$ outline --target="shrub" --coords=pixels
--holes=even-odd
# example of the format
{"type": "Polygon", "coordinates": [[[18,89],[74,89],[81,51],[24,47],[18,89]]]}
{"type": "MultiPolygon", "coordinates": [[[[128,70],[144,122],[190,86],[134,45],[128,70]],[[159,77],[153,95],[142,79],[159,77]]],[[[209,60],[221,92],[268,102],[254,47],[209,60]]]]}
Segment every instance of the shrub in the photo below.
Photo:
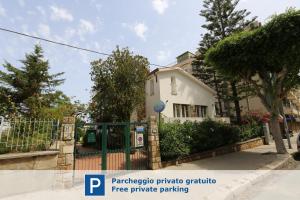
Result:
{"type": "Polygon", "coordinates": [[[235,126],[228,124],[218,122],[211,120],[206,120],[202,122],[186,122],[182,124],[178,122],[170,123],[163,123],[161,127],[160,134],[160,148],[161,152],[162,160],[176,159],[182,156],[189,155],[187,154],[201,152],[236,143],[236,142],[243,141],[262,136],[264,132],[260,123],[254,120],[244,125],[240,126],[235,126]]]}
{"type": "Polygon", "coordinates": [[[222,123],[211,120],[206,120],[200,123],[194,123],[195,127],[195,129],[192,133],[193,135],[191,136],[192,140],[191,149],[192,147],[192,152],[199,152],[208,150],[220,147],[225,145],[232,144],[238,141],[239,141],[239,137],[240,131],[237,127],[222,123]]]}
{"type": "Polygon", "coordinates": [[[240,141],[244,141],[255,138],[260,137],[262,137],[264,135],[263,130],[263,126],[261,124],[254,123],[250,124],[244,125],[240,127],[241,131],[240,137],[240,141]]]}
{"type": "Polygon", "coordinates": [[[163,123],[160,128],[160,148],[162,160],[176,159],[182,156],[187,155],[190,153],[190,148],[188,144],[190,139],[189,135],[186,133],[190,130],[188,130],[188,124],[183,125],[178,122],[173,122],[175,123],[163,123]]]}

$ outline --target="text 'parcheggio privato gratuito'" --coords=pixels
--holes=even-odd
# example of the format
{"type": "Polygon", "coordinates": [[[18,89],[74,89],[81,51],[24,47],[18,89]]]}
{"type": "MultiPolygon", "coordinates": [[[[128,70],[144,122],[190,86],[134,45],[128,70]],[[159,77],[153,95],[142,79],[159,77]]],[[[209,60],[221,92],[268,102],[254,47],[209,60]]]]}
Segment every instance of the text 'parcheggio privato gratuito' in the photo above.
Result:
{"type": "Polygon", "coordinates": [[[193,179],[171,178],[159,178],[155,179],[151,178],[138,179],[128,178],[121,179],[117,178],[113,178],[111,179],[112,183],[112,192],[128,192],[132,193],[147,192],[152,192],[156,193],[157,192],[162,193],[173,192],[188,193],[189,191],[189,186],[194,185],[208,185],[215,184],[217,183],[216,179],[212,178],[197,178],[193,179]]]}

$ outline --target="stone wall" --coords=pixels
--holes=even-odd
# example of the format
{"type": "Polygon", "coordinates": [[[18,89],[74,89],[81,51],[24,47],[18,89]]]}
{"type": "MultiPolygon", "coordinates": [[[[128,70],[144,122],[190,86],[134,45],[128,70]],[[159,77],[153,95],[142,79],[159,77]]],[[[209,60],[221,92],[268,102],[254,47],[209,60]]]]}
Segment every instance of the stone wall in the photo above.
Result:
{"type": "Polygon", "coordinates": [[[38,152],[14,153],[12,153],[4,154],[0,155],[0,170],[50,170],[57,169],[58,151],[40,151],[38,152]]]}
{"type": "Polygon", "coordinates": [[[159,143],[159,139],[158,126],[157,121],[155,116],[151,116],[149,120],[148,139],[149,161],[149,168],[153,170],[155,170],[161,168],[161,159],[159,143]]]}
{"type": "Polygon", "coordinates": [[[58,142],[59,152],[57,163],[57,168],[60,170],[73,170],[74,160],[74,147],[75,121],[75,117],[64,117],[62,124],[61,130],[60,141],[58,142]]]}

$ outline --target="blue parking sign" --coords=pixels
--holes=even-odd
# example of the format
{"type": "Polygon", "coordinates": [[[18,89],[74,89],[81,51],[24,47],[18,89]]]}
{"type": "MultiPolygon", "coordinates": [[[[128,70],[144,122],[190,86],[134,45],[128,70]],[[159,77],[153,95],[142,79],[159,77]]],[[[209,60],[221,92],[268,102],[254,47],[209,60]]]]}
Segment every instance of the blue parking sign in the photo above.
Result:
{"type": "Polygon", "coordinates": [[[105,194],[105,177],[104,175],[92,174],[87,174],[89,175],[85,175],[85,196],[104,196],[105,194]]]}

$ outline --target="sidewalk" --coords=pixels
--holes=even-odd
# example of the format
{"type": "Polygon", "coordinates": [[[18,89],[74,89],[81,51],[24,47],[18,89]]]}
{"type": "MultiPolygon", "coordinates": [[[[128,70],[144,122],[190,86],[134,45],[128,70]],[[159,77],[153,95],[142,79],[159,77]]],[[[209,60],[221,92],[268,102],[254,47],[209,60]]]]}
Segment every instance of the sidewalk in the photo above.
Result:
{"type": "MultiPolygon", "coordinates": [[[[239,194],[256,183],[272,175],[277,176],[287,171],[275,170],[272,169],[282,169],[283,165],[288,164],[292,164],[290,155],[276,155],[275,144],[273,143],[270,145],[266,145],[240,152],[225,155],[213,158],[186,163],[176,166],[167,167],[163,170],[151,171],[145,171],[137,175],[139,177],[168,176],[165,174],[173,174],[174,177],[181,176],[185,177],[190,176],[195,178],[199,176],[208,177],[216,177],[218,181],[218,185],[213,185],[209,187],[200,186],[195,189],[191,190],[196,198],[188,198],[190,199],[213,200],[231,200],[236,199],[239,194]],[[185,170],[203,170],[201,171],[183,171],[185,170]],[[172,170],[170,171],[163,171],[165,170],[172,170]]],[[[84,196],[84,185],[79,185],[68,189],[53,189],[23,194],[1,198],[0,199],[11,200],[28,199],[32,200],[49,199],[90,199],[84,196]]],[[[112,198],[109,187],[111,185],[109,180],[106,180],[108,194],[104,197],[102,199],[164,199],[188,199],[171,193],[161,198],[149,193],[141,193],[134,196],[128,196],[128,194],[117,194],[119,198],[112,198]]],[[[296,151],[295,142],[295,136],[292,140],[293,148],[290,152],[296,151]]],[[[130,178],[135,174],[127,174],[130,178]]],[[[292,170],[288,170],[292,173],[298,171],[292,170]]]]}
{"type": "MultiPolygon", "coordinates": [[[[276,152],[275,143],[273,142],[269,145],[265,145],[243,151],[206,159],[181,164],[177,166],[171,166],[163,169],[168,170],[222,170],[220,171],[229,170],[240,170],[232,172],[242,172],[238,179],[233,176],[232,178],[226,179],[226,183],[218,185],[211,194],[207,195],[202,199],[211,200],[234,200],[239,198],[237,196],[255,184],[272,175],[277,176],[285,172],[280,170],[293,169],[296,165],[296,163],[292,157],[291,154],[297,151],[296,142],[297,136],[291,137],[292,149],[288,149],[289,154],[285,155],[277,155],[276,152]]],[[[286,148],[288,145],[286,139],[285,141],[286,148]]],[[[293,173],[294,169],[289,172],[293,173]]]]}
{"type": "MultiPolygon", "coordinates": [[[[175,166],[170,166],[163,169],[166,170],[253,170],[262,169],[266,170],[271,169],[276,169],[280,168],[280,164],[285,164],[290,157],[289,154],[285,155],[280,155],[276,154],[276,150],[274,141],[269,145],[265,145],[250,149],[239,152],[232,153],[211,158],[185,163],[175,166]]],[[[297,151],[296,142],[297,137],[295,136],[291,138],[291,142],[294,149],[288,149],[290,154],[297,151]]],[[[286,146],[288,146],[286,141],[285,139],[286,146]]]]}

